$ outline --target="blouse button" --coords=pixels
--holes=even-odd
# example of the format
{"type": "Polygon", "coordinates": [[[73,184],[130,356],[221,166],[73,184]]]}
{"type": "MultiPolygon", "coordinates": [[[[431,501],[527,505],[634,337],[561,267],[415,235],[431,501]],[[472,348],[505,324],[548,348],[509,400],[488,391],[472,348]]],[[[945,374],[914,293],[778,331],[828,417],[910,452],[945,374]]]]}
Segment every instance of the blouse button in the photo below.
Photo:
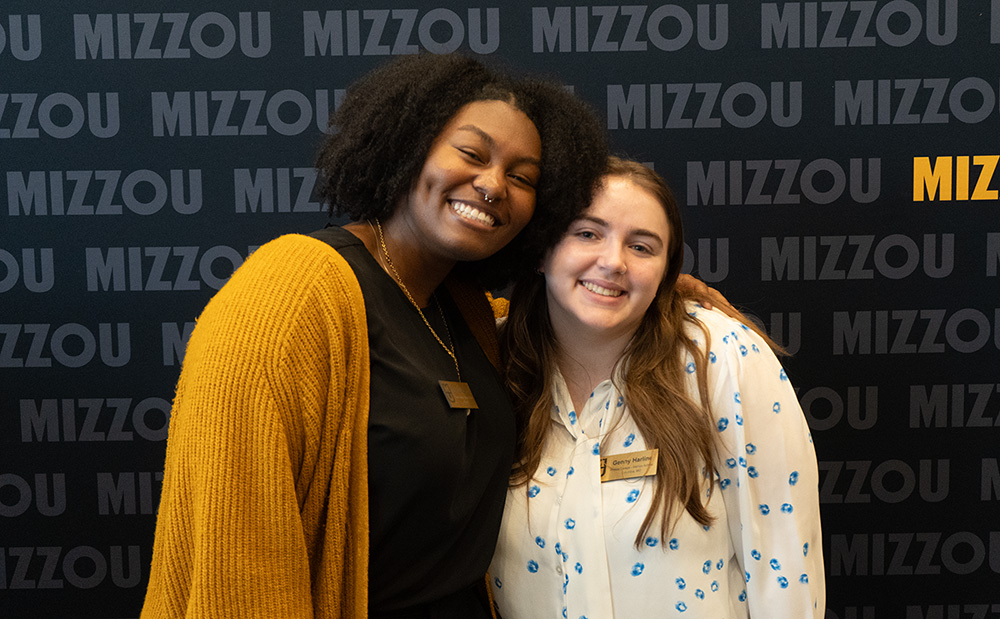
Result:
{"type": "Polygon", "coordinates": [[[561,565],[557,565],[556,570],[557,574],[561,575],[563,572],[561,565]]]}

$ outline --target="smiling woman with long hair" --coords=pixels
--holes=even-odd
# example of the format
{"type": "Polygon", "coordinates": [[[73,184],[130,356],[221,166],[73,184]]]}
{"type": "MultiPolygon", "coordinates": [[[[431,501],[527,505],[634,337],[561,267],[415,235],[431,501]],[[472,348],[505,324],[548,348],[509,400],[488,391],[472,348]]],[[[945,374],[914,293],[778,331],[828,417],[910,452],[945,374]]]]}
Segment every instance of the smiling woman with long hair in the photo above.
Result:
{"type": "Polygon", "coordinates": [[[501,330],[502,359],[518,415],[518,449],[497,550],[490,569],[495,600],[504,619],[687,617],[719,619],[802,619],[826,614],[815,456],[808,427],[770,340],[737,314],[736,319],[688,300],[675,288],[683,258],[683,232],[677,204],[662,178],[638,163],[611,158],[593,202],[557,239],[536,248],[539,274],[520,279],[512,291],[509,316],[501,330]]]}

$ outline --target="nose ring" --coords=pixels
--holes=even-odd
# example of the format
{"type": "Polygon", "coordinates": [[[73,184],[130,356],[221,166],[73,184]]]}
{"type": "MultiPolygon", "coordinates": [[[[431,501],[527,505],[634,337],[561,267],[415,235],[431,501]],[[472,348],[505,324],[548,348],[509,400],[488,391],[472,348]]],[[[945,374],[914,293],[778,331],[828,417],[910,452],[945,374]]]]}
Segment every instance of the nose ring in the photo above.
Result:
{"type": "Polygon", "coordinates": [[[482,191],[484,199],[487,203],[491,203],[495,202],[498,198],[495,197],[491,198],[488,193],[487,191],[482,191]]]}

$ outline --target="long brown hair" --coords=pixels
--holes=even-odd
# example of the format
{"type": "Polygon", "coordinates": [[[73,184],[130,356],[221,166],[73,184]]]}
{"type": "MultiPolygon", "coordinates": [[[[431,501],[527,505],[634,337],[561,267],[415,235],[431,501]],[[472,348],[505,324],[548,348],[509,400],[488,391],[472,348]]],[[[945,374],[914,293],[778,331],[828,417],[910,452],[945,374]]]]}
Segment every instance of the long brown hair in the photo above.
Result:
{"type": "MultiPolygon", "coordinates": [[[[683,262],[683,231],[679,209],[670,188],[658,174],[636,162],[610,157],[604,178],[623,178],[654,196],[664,208],[670,228],[666,272],[654,299],[615,367],[623,370],[623,384],[615,384],[623,394],[630,414],[648,446],[659,451],[652,503],[634,542],[638,548],[659,513],[662,537],[666,538],[680,514],[679,505],[700,525],[709,525],[714,520],[707,508],[703,482],[709,478],[709,496],[715,485],[714,458],[716,447],[707,381],[707,351],[686,334],[688,325],[698,326],[708,343],[708,329],[685,309],[685,298],[674,288],[683,262]],[[698,399],[688,392],[684,365],[688,354],[695,362],[698,399]]],[[[528,484],[537,469],[551,424],[553,370],[559,353],[549,315],[544,276],[520,279],[512,290],[509,316],[500,333],[501,353],[507,381],[514,395],[519,434],[511,485],[517,487],[528,484]]],[[[747,325],[760,333],[748,320],[747,325]]]]}

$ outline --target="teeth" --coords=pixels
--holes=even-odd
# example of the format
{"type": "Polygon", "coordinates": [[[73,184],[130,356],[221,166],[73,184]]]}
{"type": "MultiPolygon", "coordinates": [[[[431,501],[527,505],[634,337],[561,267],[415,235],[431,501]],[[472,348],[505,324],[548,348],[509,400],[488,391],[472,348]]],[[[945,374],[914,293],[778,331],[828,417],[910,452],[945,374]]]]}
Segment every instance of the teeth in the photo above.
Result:
{"type": "Polygon", "coordinates": [[[465,218],[475,220],[491,226],[495,225],[495,219],[491,216],[467,204],[459,202],[455,202],[452,206],[456,213],[465,218]]]}
{"type": "Polygon", "coordinates": [[[582,285],[587,289],[599,295],[613,297],[617,297],[622,295],[624,291],[617,291],[605,288],[589,282],[583,282],[582,285]]]}

